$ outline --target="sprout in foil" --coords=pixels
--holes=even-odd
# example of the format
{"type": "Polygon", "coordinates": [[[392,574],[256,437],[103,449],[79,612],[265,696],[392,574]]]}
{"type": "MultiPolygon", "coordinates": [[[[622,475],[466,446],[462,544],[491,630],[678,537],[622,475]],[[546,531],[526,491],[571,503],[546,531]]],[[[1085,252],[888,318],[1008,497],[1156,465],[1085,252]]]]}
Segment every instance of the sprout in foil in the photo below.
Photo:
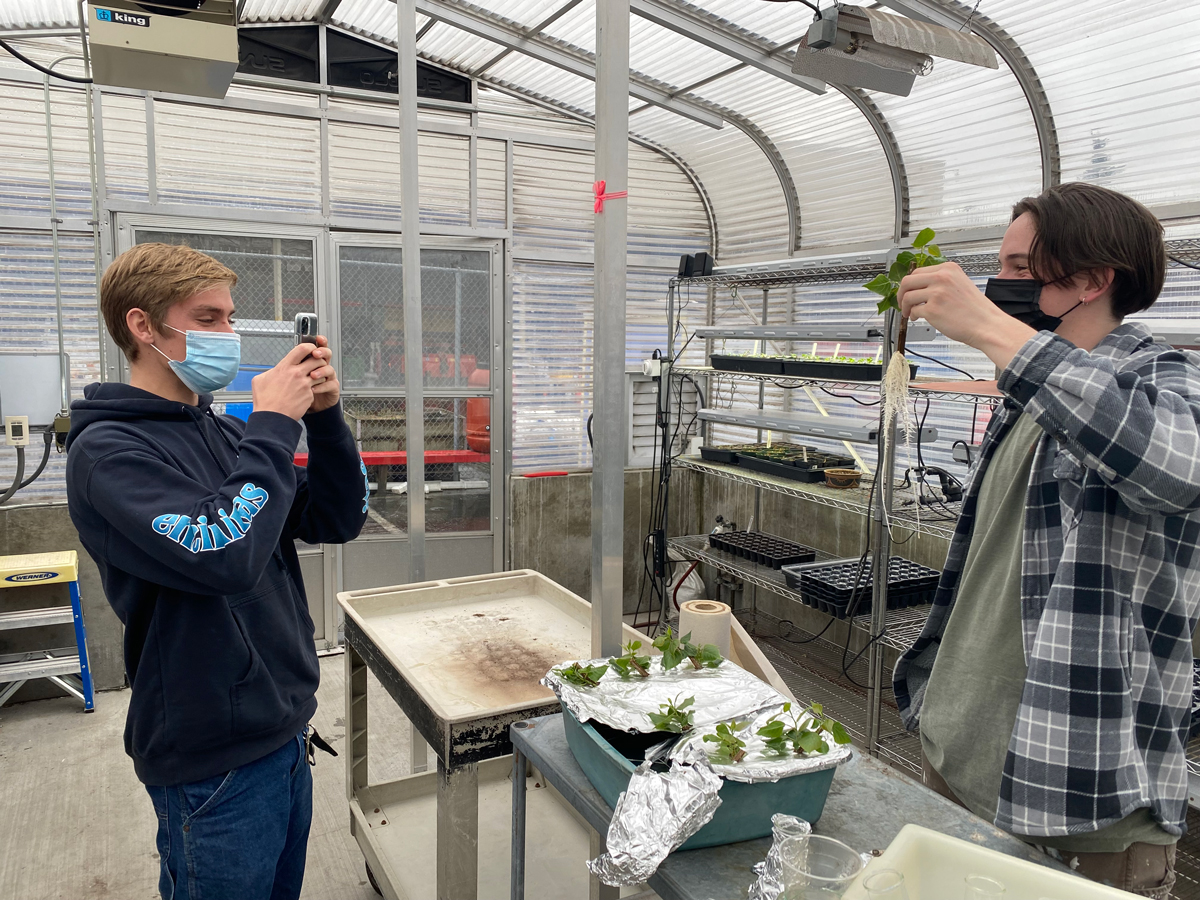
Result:
{"type": "Polygon", "coordinates": [[[650,656],[640,656],[636,653],[642,646],[642,642],[634,640],[627,644],[622,648],[625,652],[623,656],[610,658],[609,662],[615,671],[619,673],[622,678],[628,678],[635,670],[638,675],[644,678],[649,676],[650,656]]]}
{"type": "Polygon", "coordinates": [[[608,669],[608,665],[586,665],[580,662],[576,662],[569,666],[554,671],[566,682],[581,687],[594,687],[598,685],[601,678],[608,669]]]}
{"type": "Polygon", "coordinates": [[[709,755],[713,762],[725,764],[731,764],[741,762],[745,757],[746,753],[745,749],[746,743],[738,737],[737,733],[745,729],[747,723],[735,720],[717,724],[715,733],[703,735],[703,741],[718,745],[709,755]]]}
{"type": "Polygon", "coordinates": [[[660,713],[648,713],[649,718],[657,731],[665,731],[677,734],[686,733],[693,728],[694,710],[688,710],[695,702],[695,697],[689,697],[681,701],[679,697],[660,706],[660,713]]]}
{"type": "Polygon", "coordinates": [[[699,646],[690,643],[691,633],[677,639],[669,625],[666,633],[653,641],[653,646],[662,652],[662,663],[664,670],[672,670],[685,659],[689,660],[695,669],[708,668],[717,668],[724,660],[719,648],[711,643],[699,646]]]}
{"type": "Polygon", "coordinates": [[[837,744],[849,744],[851,739],[842,724],[824,714],[822,704],[815,703],[799,713],[791,713],[791,703],[786,703],[782,712],[770,718],[756,733],[764,739],[767,749],[779,755],[789,753],[789,744],[792,752],[797,755],[812,753],[825,754],[831,749],[823,734],[828,733],[837,744]]]}

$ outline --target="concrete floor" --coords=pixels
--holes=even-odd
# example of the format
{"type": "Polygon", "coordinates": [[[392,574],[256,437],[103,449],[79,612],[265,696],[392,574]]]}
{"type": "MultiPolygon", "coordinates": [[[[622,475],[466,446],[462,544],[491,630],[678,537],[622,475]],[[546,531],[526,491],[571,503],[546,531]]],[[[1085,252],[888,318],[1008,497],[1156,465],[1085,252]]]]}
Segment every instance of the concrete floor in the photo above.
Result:
{"type": "MultiPolygon", "coordinates": [[[[123,749],[122,738],[129,691],[98,693],[95,713],[84,715],[74,698],[49,699],[0,708],[0,897],[24,900],[152,900],[157,897],[158,860],[154,840],[156,826],[152,806],[123,749]]],[[[314,775],[314,811],[303,897],[312,900],[373,900],[376,896],[367,881],[361,852],[349,832],[343,756],[336,759],[319,753],[314,775]]],[[[587,898],[587,832],[548,792],[535,790],[531,779],[528,898],[587,898]],[[553,853],[540,853],[538,833],[553,836],[553,853]]],[[[372,676],[369,692],[371,782],[399,778],[410,771],[409,724],[372,676]]],[[[507,782],[492,788],[503,809],[481,796],[481,818],[502,818],[506,822],[481,821],[480,900],[507,898],[507,805],[500,796],[509,789],[507,782]]],[[[321,659],[322,679],[314,725],[341,754],[344,747],[344,658],[339,655],[321,659]]],[[[411,900],[432,900],[432,838],[436,826],[430,809],[414,809],[407,827],[426,839],[412,843],[415,858],[403,862],[417,872],[411,900]]]]}

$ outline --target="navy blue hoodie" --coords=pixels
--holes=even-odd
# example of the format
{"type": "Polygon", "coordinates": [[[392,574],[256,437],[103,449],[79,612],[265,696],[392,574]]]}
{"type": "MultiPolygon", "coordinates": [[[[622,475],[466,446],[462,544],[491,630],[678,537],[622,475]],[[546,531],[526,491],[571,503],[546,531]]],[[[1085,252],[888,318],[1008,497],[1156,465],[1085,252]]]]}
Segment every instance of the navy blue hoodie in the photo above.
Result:
{"type": "Polygon", "coordinates": [[[68,509],[85,548],[98,565],[107,598],[125,626],[125,663],[132,691],[124,742],[140,780],[149,785],[174,785],[211,777],[263,757],[296,735],[315,712],[319,671],[314,636],[294,541],[341,543],[357,538],[366,514],[366,471],[338,406],[305,417],[310,458],[307,469],[293,465],[301,424],[277,412],[253,412],[247,422],[212,414],[212,395],[201,395],[198,406],[184,405],[121,383],[87,385],[84,400],[73,403],[67,470],[68,509]]]}

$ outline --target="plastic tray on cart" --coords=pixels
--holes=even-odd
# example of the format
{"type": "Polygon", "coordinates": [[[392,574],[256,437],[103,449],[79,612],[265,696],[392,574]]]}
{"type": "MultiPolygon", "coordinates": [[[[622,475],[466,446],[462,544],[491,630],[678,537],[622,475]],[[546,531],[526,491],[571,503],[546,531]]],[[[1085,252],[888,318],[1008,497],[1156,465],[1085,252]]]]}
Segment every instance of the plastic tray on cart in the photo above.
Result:
{"type": "Polygon", "coordinates": [[[897,870],[904,875],[905,887],[909,900],[938,900],[962,897],[965,878],[970,875],[982,875],[998,881],[1005,886],[1005,897],[1017,900],[1123,900],[1129,900],[1130,894],[1112,887],[1105,886],[1067,871],[1024,860],[914,824],[906,824],[880,856],[872,860],[844,893],[843,900],[867,900],[869,895],[863,884],[871,874],[883,869],[897,870]]]}
{"type": "Polygon", "coordinates": [[[709,539],[710,547],[774,569],[780,569],[785,566],[809,562],[815,559],[816,551],[812,548],[772,535],[760,532],[726,532],[710,534],[709,539]]]}
{"type": "Polygon", "coordinates": [[[812,483],[825,481],[825,469],[832,468],[852,467],[855,463],[851,458],[831,455],[817,451],[808,453],[809,459],[793,458],[785,461],[759,457],[749,453],[737,452],[737,465],[744,468],[793,480],[812,483]]]}
{"type": "MultiPolygon", "coordinates": [[[[872,560],[861,562],[855,559],[826,565],[789,567],[782,570],[788,587],[799,591],[805,604],[838,618],[870,612],[872,604],[872,560]]],[[[902,558],[893,556],[889,561],[888,609],[897,609],[925,605],[932,602],[941,575],[939,571],[902,558]]]]}

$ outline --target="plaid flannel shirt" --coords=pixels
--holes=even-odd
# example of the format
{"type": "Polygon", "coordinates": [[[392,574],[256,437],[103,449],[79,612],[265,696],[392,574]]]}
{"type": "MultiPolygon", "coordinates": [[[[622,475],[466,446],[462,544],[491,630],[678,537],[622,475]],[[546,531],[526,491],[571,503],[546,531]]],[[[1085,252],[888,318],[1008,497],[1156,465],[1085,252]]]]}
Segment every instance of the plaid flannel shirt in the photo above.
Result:
{"type": "Polygon", "coordinates": [[[1131,322],[1117,327],[1089,354],[1050,332],[1040,332],[1023,346],[998,381],[1005,400],[990,423],[964,501],[932,610],[922,634],[894,668],[894,692],[905,728],[917,731],[924,694],[962,573],[975,522],[981,477],[998,445],[1023,410],[1045,431],[1036,445],[1026,503],[1021,581],[1021,613],[1027,676],[1006,758],[995,825],[1012,833],[1029,836],[1060,836],[1093,832],[1145,806],[1169,834],[1185,833],[1188,783],[1185,753],[1193,684],[1191,639],[1200,606],[1200,356],[1156,343],[1144,326],[1131,322]]]}

